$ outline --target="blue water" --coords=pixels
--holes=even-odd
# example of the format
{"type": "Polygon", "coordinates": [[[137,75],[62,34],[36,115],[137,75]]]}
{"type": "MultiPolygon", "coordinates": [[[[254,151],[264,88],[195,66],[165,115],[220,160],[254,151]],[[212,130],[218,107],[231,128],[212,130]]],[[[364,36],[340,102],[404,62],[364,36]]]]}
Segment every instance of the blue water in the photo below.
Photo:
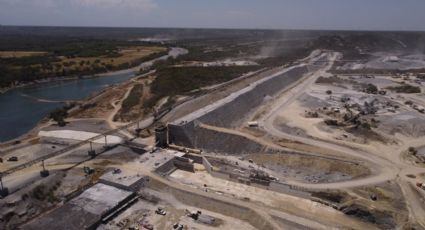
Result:
{"type": "MultiPolygon", "coordinates": [[[[132,78],[136,75],[137,71],[133,69],[127,69],[129,70],[119,71],[109,75],[95,78],[61,81],[37,84],[11,90],[3,94],[0,94],[0,142],[11,140],[20,136],[26,133],[35,127],[39,121],[46,117],[51,111],[64,105],[63,103],[53,101],[59,101],[80,100],[90,95],[111,85],[124,82],[132,78]],[[43,101],[37,100],[42,99],[43,101]]],[[[153,60],[141,64],[140,68],[147,68],[151,67],[153,63],[159,60],[164,60],[170,57],[175,57],[189,53],[185,48],[172,47],[168,54],[153,60]]]]}
{"type": "Polygon", "coordinates": [[[128,71],[124,73],[118,73],[108,76],[94,78],[75,80],[60,81],[38,84],[14,89],[0,95],[0,142],[7,141],[18,137],[24,134],[36,126],[38,122],[49,114],[49,112],[64,105],[62,102],[41,102],[36,98],[45,100],[54,101],[79,100],[84,98],[108,86],[126,81],[135,76],[135,71],[128,71]]]}

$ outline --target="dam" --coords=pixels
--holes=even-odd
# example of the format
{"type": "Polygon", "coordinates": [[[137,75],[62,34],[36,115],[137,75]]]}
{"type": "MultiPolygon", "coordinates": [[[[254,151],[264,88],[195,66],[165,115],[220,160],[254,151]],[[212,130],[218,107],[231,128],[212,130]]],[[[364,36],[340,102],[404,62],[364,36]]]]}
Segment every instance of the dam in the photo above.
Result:
{"type": "Polygon", "coordinates": [[[168,142],[172,144],[189,148],[193,148],[216,152],[235,153],[234,150],[239,153],[258,152],[265,148],[260,144],[254,142],[243,137],[228,133],[218,132],[205,127],[210,126],[226,128],[232,128],[240,126],[250,113],[260,106],[265,103],[267,99],[277,95],[277,94],[288,86],[303,78],[309,71],[309,66],[303,64],[289,68],[255,82],[240,90],[231,94],[224,98],[168,124],[168,142]]]}

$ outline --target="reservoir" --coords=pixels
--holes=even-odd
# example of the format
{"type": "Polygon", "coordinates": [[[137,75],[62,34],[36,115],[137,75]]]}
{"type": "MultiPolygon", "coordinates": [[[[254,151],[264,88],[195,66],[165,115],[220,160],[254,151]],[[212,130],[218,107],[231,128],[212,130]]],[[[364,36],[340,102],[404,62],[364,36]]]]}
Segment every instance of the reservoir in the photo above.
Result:
{"type": "MultiPolygon", "coordinates": [[[[73,80],[55,81],[31,85],[10,90],[3,94],[0,94],[0,142],[4,142],[18,137],[26,133],[35,127],[39,121],[48,115],[51,111],[64,105],[63,103],[58,101],[81,100],[111,85],[122,83],[136,76],[139,68],[134,68],[107,74],[103,76],[91,78],[73,80]]],[[[172,48],[168,55],[159,58],[142,64],[141,67],[150,67],[152,63],[158,60],[163,60],[171,56],[174,57],[187,53],[187,50],[179,48],[172,48]]]]}

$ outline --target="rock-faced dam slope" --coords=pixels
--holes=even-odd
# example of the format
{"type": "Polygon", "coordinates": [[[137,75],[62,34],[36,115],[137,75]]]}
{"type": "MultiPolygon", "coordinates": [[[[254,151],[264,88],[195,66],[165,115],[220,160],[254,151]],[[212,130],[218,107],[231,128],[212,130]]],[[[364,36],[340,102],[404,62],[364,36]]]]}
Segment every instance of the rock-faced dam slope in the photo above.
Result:
{"type": "MultiPolygon", "coordinates": [[[[214,135],[209,137],[210,132],[205,130],[199,124],[206,124],[212,126],[227,128],[233,128],[241,125],[241,123],[250,113],[263,104],[270,98],[276,95],[282,90],[304,77],[309,71],[309,67],[304,64],[292,67],[260,80],[224,98],[179,119],[168,125],[168,133],[169,143],[190,148],[197,148],[215,152],[216,148],[211,148],[211,142],[218,138],[214,135]]],[[[226,133],[222,138],[229,140],[235,139],[231,137],[225,137],[226,133]]],[[[258,147],[252,149],[260,149],[258,147]]]]}

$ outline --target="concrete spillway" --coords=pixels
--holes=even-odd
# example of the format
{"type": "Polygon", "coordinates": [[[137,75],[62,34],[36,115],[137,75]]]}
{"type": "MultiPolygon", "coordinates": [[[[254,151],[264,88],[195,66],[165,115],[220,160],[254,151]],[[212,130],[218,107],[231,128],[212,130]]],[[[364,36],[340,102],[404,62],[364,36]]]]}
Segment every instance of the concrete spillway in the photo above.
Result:
{"type": "MultiPolygon", "coordinates": [[[[168,125],[169,142],[174,144],[191,148],[197,148],[212,151],[218,150],[213,146],[223,146],[223,143],[217,139],[229,141],[239,139],[229,134],[211,135],[212,132],[198,126],[201,123],[218,127],[231,128],[239,126],[246,117],[257,108],[263,104],[268,97],[274,96],[289,85],[301,79],[308,71],[307,65],[299,65],[285,70],[258,81],[226,97],[203,108],[181,118],[168,125]]],[[[233,143],[227,143],[225,148],[218,148],[223,151],[231,149],[235,142],[231,141],[233,143]]],[[[260,146],[252,146],[252,150],[261,150],[260,146]]]]}

